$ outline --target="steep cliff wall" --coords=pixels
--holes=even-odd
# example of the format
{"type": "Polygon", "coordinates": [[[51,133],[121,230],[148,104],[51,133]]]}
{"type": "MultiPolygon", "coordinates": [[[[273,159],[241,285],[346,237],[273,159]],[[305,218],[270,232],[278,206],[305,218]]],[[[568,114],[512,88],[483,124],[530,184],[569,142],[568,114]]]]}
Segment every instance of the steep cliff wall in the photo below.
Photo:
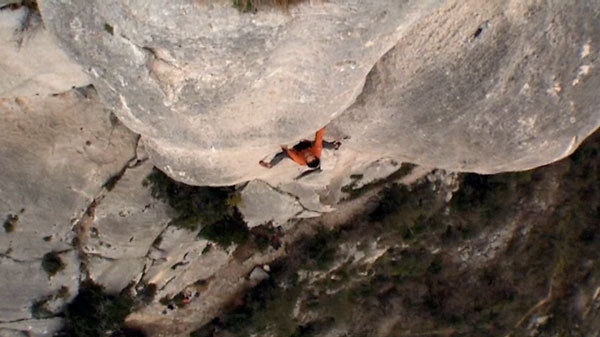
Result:
{"type": "Polygon", "coordinates": [[[4,61],[0,122],[0,214],[4,230],[0,229],[0,336],[48,336],[61,327],[64,305],[75,297],[81,280],[92,279],[111,293],[151,294],[127,320],[169,335],[185,334],[199,325],[198,313],[212,318],[235,293],[255,284],[261,267],[286,253],[274,247],[300,238],[312,222],[302,219],[328,214],[330,224],[348,221],[359,207],[350,200],[385,178],[409,182],[428,173],[431,167],[488,173],[526,169],[555,161],[571,153],[600,123],[599,77],[600,5],[593,2],[564,3],[553,1],[299,1],[288,8],[262,7],[255,12],[242,12],[229,1],[76,1],[39,0],[43,23],[36,31],[21,31],[27,9],[0,9],[4,61]],[[239,210],[250,228],[241,229],[250,240],[220,244],[199,234],[207,224],[197,220],[192,230],[179,228],[173,224],[178,212],[168,200],[158,199],[146,180],[155,165],[176,180],[195,185],[232,185],[228,211],[239,210]],[[322,125],[327,125],[326,139],[341,139],[341,149],[324,151],[321,170],[303,177],[305,169],[288,160],[269,170],[258,165],[258,161],[304,138],[311,139],[322,125]],[[186,291],[204,294],[187,306],[172,310],[186,291]],[[54,44],[53,35],[70,59],[54,44]],[[86,87],[88,74],[95,88],[86,87]]]}
{"type": "Polygon", "coordinates": [[[263,8],[254,13],[242,13],[226,1],[181,1],[148,5],[144,2],[42,0],[39,4],[47,26],[59,39],[62,46],[86,69],[107,104],[128,127],[141,135],[155,164],[173,178],[190,184],[230,185],[258,178],[268,180],[280,178],[286,171],[267,172],[255,163],[278,150],[280,144],[290,144],[311,136],[320,127],[331,124],[330,137],[352,137],[342,148],[362,163],[361,153],[447,169],[488,173],[526,169],[552,162],[571,153],[599,124],[598,53],[600,43],[599,4],[594,2],[514,1],[303,1],[287,9],[263,8]]]}

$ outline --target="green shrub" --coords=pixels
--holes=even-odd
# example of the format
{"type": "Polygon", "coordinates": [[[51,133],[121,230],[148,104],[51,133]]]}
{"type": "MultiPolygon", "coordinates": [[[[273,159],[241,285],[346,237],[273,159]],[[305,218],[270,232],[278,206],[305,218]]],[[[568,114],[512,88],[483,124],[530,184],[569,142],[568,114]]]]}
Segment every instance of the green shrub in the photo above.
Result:
{"type": "Polygon", "coordinates": [[[248,240],[250,232],[240,213],[236,210],[233,216],[229,216],[219,221],[203,227],[197,236],[205,238],[218,244],[225,249],[232,244],[243,244],[248,240]]]}
{"type": "Polygon", "coordinates": [[[134,300],[128,296],[119,296],[106,294],[103,287],[89,280],[87,280],[81,283],[78,295],[75,298],[67,307],[65,314],[65,325],[61,331],[56,335],[59,337],[93,337],[116,336],[143,336],[140,331],[135,330],[122,327],[125,318],[131,311],[134,300]]]}
{"type": "Polygon", "coordinates": [[[142,290],[138,292],[137,297],[140,302],[145,305],[147,305],[151,303],[154,299],[157,292],[157,288],[156,284],[152,283],[145,285],[142,290]]]}
{"type": "Polygon", "coordinates": [[[110,24],[106,23],[105,22],[104,27],[105,32],[106,32],[111,35],[114,35],[114,29],[110,24]]]}
{"type": "Polygon", "coordinates": [[[43,256],[42,261],[42,268],[48,275],[50,277],[54,276],[57,272],[64,269],[65,265],[59,255],[55,252],[49,252],[43,256]]]}
{"type": "Polygon", "coordinates": [[[304,267],[309,269],[324,270],[331,266],[331,265],[334,260],[337,249],[337,240],[340,233],[320,227],[319,227],[315,236],[313,237],[307,237],[300,240],[300,247],[302,262],[304,267]]]}
{"type": "Polygon", "coordinates": [[[31,308],[31,313],[34,319],[43,319],[53,317],[54,315],[48,308],[47,306],[48,302],[51,298],[51,296],[48,296],[33,302],[31,308]]]}
{"type": "Polygon", "coordinates": [[[9,214],[5,220],[3,224],[3,227],[6,233],[10,233],[14,232],[15,228],[15,224],[18,222],[19,218],[19,216],[17,215],[9,214]]]}
{"type": "Polygon", "coordinates": [[[151,196],[166,202],[172,209],[174,213],[170,224],[192,231],[202,228],[199,235],[226,247],[232,243],[241,244],[248,238],[248,229],[241,215],[237,210],[237,205],[241,199],[234,187],[222,187],[192,186],[175,181],[159,170],[154,168],[150,175],[144,180],[143,185],[151,188],[151,196]]]}

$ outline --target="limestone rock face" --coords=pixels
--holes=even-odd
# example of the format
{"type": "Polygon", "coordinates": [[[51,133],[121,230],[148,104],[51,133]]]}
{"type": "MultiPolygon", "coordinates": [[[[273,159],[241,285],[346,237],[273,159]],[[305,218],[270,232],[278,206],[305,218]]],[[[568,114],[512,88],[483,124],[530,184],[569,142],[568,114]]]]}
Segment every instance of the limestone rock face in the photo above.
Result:
{"type": "Polygon", "coordinates": [[[75,228],[83,229],[93,212],[92,206],[101,194],[105,182],[120,172],[135,155],[137,136],[124,127],[99,101],[93,89],[81,89],[49,97],[0,99],[0,159],[0,214],[3,225],[0,232],[0,331],[10,331],[17,335],[24,331],[33,336],[50,336],[61,324],[61,319],[55,316],[63,311],[65,304],[78,293],[81,261],[77,245],[78,237],[75,228]]]}
{"type": "MultiPolygon", "coordinates": [[[[74,87],[80,87],[88,85],[90,81],[79,65],[69,58],[58,46],[56,40],[43,26],[38,15],[32,14],[24,7],[15,10],[7,9],[0,9],[0,59],[0,98],[23,96],[45,95],[64,92],[74,87]]],[[[0,0],[0,8],[7,4],[0,0]]],[[[9,1],[9,3],[21,1],[9,1]]]]}
{"type": "Polygon", "coordinates": [[[333,122],[346,134],[352,135],[351,146],[361,151],[374,151],[406,161],[458,171],[473,171],[484,173],[530,169],[569,156],[600,124],[600,75],[598,71],[600,51],[600,2],[560,2],[541,4],[531,1],[462,1],[419,22],[376,65],[367,78],[365,87],[354,105],[333,122]]]}
{"type": "MultiPolygon", "coordinates": [[[[0,133],[5,136],[1,139],[0,155],[3,159],[0,165],[0,212],[3,220],[13,218],[11,229],[5,228],[0,238],[0,246],[10,249],[10,256],[19,260],[39,259],[48,251],[61,251],[72,247],[73,232],[71,226],[86,210],[105,182],[119,171],[135,154],[136,137],[113,117],[96,99],[83,97],[76,90],[50,98],[19,98],[12,100],[5,99],[0,101],[1,114],[0,133]]],[[[95,95],[91,89],[87,94],[95,95]]]]}
{"type": "Polygon", "coordinates": [[[394,45],[409,26],[444,2],[437,0],[385,1],[303,2],[288,9],[262,9],[255,13],[243,13],[232,7],[231,1],[179,1],[149,5],[145,2],[99,1],[70,1],[44,0],[39,2],[46,26],[58,36],[64,48],[90,72],[99,91],[107,103],[132,130],[142,135],[155,164],[177,180],[193,184],[210,185],[231,184],[249,180],[265,173],[256,163],[283,144],[307,137],[344,111],[360,92],[367,74],[378,59],[394,45]]]}
{"type": "Polygon", "coordinates": [[[305,1],[286,10],[262,7],[255,13],[242,13],[226,1],[171,2],[149,5],[145,2],[41,0],[40,5],[46,26],[58,36],[63,47],[90,72],[102,97],[128,127],[141,134],[154,163],[175,179],[192,184],[232,184],[259,178],[270,182],[278,176],[256,165],[257,161],[278,151],[280,145],[311,137],[318,128],[327,124],[341,136],[350,136],[343,149],[425,165],[463,171],[492,172],[526,169],[552,162],[572,152],[598,125],[599,111],[598,47],[600,43],[599,5],[593,2],[539,4],[534,1],[343,1],[305,1]]]}
{"type": "Polygon", "coordinates": [[[90,228],[90,234],[82,248],[85,253],[92,256],[89,267],[92,279],[105,287],[108,292],[118,293],[131,282],[138,279],[146,266],[150,265],[151,261],[148,255],[154,242],[166,227],[170,219],[167,206],[151,196],[149,188],[143,187],[143,180],[151,173],[152,165],[149,161],[144,161],[141,165],[128,169],[110,192],[100,201],[95,209],[93,222],[90,228]]]}
{"type": "MultiPolygon", "coordinates": [[[[228,0],[155,2],[111,0],[38,0],[45,25],[59,40],[65,51],[89,73],[105,107],[94,90],[80,89],[49,97],[13,98],[17,94],[34,95],[38,90],[18,91],[13,83],[5,91],[9,97],[0,102],[0,217],[0,284],[7,285],[0,290],[0,335],[46,335],[61,322],[56,315],[75,294],[79,279],[88,277],[115,294],[130,284],[155,287],[155,299],[130,317],[129,321],[176,329],[185,336],[200,317],[216,317],[218,304],[231,297],[230,291],[245,287],[252,270],[283,254],[284,249],[269,249],[265,254],[252,255],[253,245],[224,248],[197,237],[197,233],[171,227],[169,208],[141,185],[154,164],[176,180],[199,185],[228,185],[255,180],[240,186],[240,210],[251,227],[271,222],[287,231],[297,230],[288,219],[320,216],[337,208],[340,200],[406,167],[405,162],[421,164],[409,180],[431,167],[488,173],[526,169],[551,162],[571,153],[599,124],[600,3],[566,2],[446,0],[304,1],[287,9],[261,8],[255,13],[241,13],[228,0]],[[327,125],[326,139],[342,139],[341,149],[323,151],[321,170],[305,176],[306,170],[287,159],[270,170],[257,165],[260,159],[268,159],[284,146],[309,138],[323,125],[327,125]],[[189,292],[200,294],[182,311],[170,311],[158,300],[189,292]],[[41,267],[49,252],[59,257],[64,267],[51,276],[41,267]],[[146,156],[134,132],[140,133],[146,156]]],[[[17,24],[24,11],[0,11],[11,18],[0,22],[17,24]]],[[[1,49],[9,62],[20,62],[18,53],[1,49]]],[[[64,89],[35,85],[41,94],[64,89]]],[[[9,28],[1,36],[12,39],[9,28]]]]}

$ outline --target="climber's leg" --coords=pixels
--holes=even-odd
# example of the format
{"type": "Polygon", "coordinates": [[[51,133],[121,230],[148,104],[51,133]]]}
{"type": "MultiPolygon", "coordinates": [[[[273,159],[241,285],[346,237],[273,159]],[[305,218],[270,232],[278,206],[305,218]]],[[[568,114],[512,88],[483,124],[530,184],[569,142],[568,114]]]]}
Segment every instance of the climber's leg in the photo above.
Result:
{"type": "Polygon", "coordinates": [[[269,162],[264,162],[266,161],[262,160],[258,163],[262,166],[266,168],[270,168],[276,165],[284,159],[289,157],[287,153],[287,151],[283,150],[282,151],[276,154],[269,162]]]}

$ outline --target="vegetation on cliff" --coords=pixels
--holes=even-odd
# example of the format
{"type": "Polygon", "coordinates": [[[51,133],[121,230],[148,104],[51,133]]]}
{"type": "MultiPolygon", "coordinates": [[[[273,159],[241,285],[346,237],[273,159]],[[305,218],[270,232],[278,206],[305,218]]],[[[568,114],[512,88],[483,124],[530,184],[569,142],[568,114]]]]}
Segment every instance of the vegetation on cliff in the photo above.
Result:
{"type": "Polygon", "coordinates": [[[594,330],[599,304],[596,290],[600,283],[600,263],[597,252],[600,248],[599,222],[600,212],[600,135],[589,140],[571,157],[551,165],[525,172],[486,175],[462,174],[460,186],[449,202],[434,182],[425,181],[410,190],[406,186],[394,185],[384,191],[379,205],[371,214],[312,240],[305,240],[289,250],[288,256],[273,265],[271,278],[244,295],[230,311],[193,333],[193,337],[266,335],[281,336],[316,336],[335,331],[353,336],[432,335],[461,336],[523,336],[583,335],[594,330]],[[373,251],[374,246],[383,252],[373,261],[365,262],[357,257],[373,251]]]}

